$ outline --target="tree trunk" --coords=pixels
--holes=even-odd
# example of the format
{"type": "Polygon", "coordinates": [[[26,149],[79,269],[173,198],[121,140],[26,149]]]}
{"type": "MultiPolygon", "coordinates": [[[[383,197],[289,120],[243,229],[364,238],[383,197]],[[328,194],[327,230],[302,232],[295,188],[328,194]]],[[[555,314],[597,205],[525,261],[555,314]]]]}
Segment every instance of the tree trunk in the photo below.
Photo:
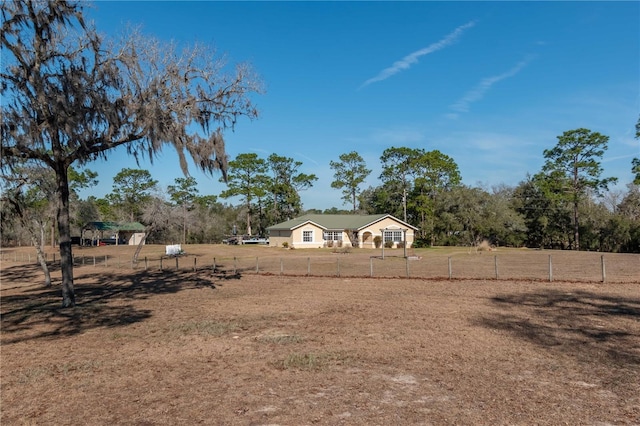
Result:
{"type": "Polygon", "coordinates": [[[578,251],[580,249],[579,246],[579,220],[578,203],[577,199],[574,203],[574,250],[578,251]]]}
{"type": "Polygon", "coordinates": [[[357,209],[356,191],[354,191],[356,190],[352,191],[353,210],[353,213],[356,213],[357,209]]]}
{"type": "Polygon", "coordinates": [[[147,237],[151,231],[152,227],[147,227],[144,234],[139,243],[134,254],[133,258],[133,262],[136,263],[138,262],[138,257],[145,242],[147,237]]]}
{"type": "Polygon", "coordinates": [[[59,203],[57,211],[57,219],[60,247],[60,257],[62,277],[62,295],[63,299],[62,306],[65,308],[75,306],[75,296],[73,278],[73,260],[70,231],[70,225],[69,202],[70,195],[67,172],[68,166],[65,164],[56,164],[56,176],[57,190],[59,198],[59,203]]]}
{"type": "Polygon", "coordinates": [[[250,237],[252,235],[251,222],[251,208],[249,203],[247,206],[247,233],[250,237]]]}
{"type": "Polygon", "coordinates": [[[578,210],[579,200],[579,172],[577,164],[577,158],[574,158],[573,173],[574,208],[574,250],[579,251],[579,214],[578,210]]]}
{"type": "Polygon", "coordinates": [[[50,272],[41,246],[42,242],[37,240],[32,233],[32,242],[36,249],[37,257],[39,263],[43,271],[45,278],[45,282],[44,287],[51,287],[52,284],[50,272]]]}
{"type": "Polygon", "coordinates": [[[185,246],[186,244],[186,230],[187,214],[186,201],[183,205],[183,235],[182,242],[185,246]]]}

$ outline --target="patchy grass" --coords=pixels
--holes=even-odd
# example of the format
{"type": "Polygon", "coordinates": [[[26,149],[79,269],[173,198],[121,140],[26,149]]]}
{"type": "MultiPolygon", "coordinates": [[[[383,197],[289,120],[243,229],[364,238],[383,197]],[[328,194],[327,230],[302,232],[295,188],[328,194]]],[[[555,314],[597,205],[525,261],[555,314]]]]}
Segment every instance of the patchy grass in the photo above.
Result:
{"type": "Polygon", "coordinates": [[[190,322],[175,324],[171,324],[170,328],[170,332],[182,335],[189,335],[193,334],[202,335],[220,336],[240,330],[241,326],[237,322],[215,321],[190,321],[190,322]]]}
{"type": "MultiPolygon", "coordinates": [[[[601,254],[554,253],[554,261],[575,260],[580,269],[559,271],[572,279],[565,281],[470,279],[450,280],[255,275],[255,256],[244,272],[232,276],[204,271],[137,270],[96,267],[76,268],[77,308],[61,310],[59,283],[47,290],[35,285],[38,273],[27,265],[3,264],[0,273],[1,368],[0,372],[1,424],[354,424],[640,424],[640,291],[637,256],[620,257],[635,269],[635,279],[613,284],[579,280],[585,269],[598,268],[601,254]]],[[[423,252],[423,265],[433,265],[454,256],[454,275],[463,267],[481,269],[482,261],[494,268],[493,255],[446,252],[441,256],[437,249],[423,252]]],[[[203,252],[201,259],[216,257],[217,264],[229,266],[240,253],[292,253],[286,250],[254,247],[251,251],[203,252]]],[[[535,270],[537,259],[546,259],[546,252],[514,252],[517,268],[535,270]]],[[[348,256],[335,256],[327,249],[319,255],[329,259],[327,270],[335,270],[337,260],[360,259],[359,249],[348,256]]],[[[404,269],[404,260],[390,259],[375,265],[389,269],[396,263],[404,269]]],[[[502,256],[498,258],[501,275],[509,272],[502,256]]],[[[302,271],[312,252],[302,252],[302,271]]],[[[420,261],[409,263],[414,272],[420,261]]]]}
{"type": "Polygon", "coordinates": [[[304,341],[303,337],[297,335],[279,334],[269,334],[265,335],[257,336],[256,340],[260,342],[265,343],[280,345],[284,345],[300,343],[304,341]]]}

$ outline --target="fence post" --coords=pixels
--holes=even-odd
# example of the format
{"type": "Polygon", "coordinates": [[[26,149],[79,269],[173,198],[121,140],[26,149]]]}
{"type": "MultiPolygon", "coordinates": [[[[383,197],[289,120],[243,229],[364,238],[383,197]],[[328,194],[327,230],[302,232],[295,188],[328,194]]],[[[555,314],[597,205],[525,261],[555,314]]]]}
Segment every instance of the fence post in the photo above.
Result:
{"type": "Polygon", "coordinates": [[[259,258],[260,257],[256,256],[256,274],[259,274],[259,258]]]}
{"type": "Polygon", "coordinates": [[[451,281],[452,277],[452,262],[451,257],[448,257],[448,272],[449,278],[451,281]]]}
{"type": "Polygon", "coordinates": [[[601,255],[601,263],[602,279],[603,284],[606,280],[606,273],[605,260],[604,255],[601,255]]]}
{"type": "Polygon", "coordinates": [[[283,275],[283,260],[284,259],[280,258],[280,275],[283,275]]]}
{"type": "Polygon", "coordinates": [[[105,268],[108,267],[108,258],[106,254],[105,257],[105,268]]]}
{"type": "Polygon", "coordinates": [[[193,270],[195,272],[197,272],[197,259],[198,258],[194,257],[193,270]]]}
{"type": "Polygon", "coordinates": [[[409,265],[409,259],[406,255],[405,257],[406,269],[406,276],[408,277],[410,276],[409,265]]]}
{"type": "Polygon", "coordinates": [[[549,282],[552,282],[553,280],[553,270],[552,261],[552,257],[553,256],[549,255],[549,260],[548,264],[549,268],[549,282]]]}
{"type": "Polygon", "coordinates": [[[215,257],[213,258],[212,273],[214,273],[216,272],[216,259],[215,257]]]}
{"type": "Polygon", "coordinates": [[[494,263],[495,275],[495,279],[498,280],[499,278],[498,261],[498,257],[496,254],[494,257],[494,263]]]}
{"type": "Polygon", "coordinates": [[[341,258],[337,257],[337,276],[340,277],[340,259],[341,258]]]}
{"type": "Polygon", "coordinates": [[[96,264],[96,257],[94,254],[93,259],[93,265],[95,268],[96,264]]]}
{"type": "Polygon", "coordinates": [[[308,257],[307,262],[307,276],[309,276],[311,271],[311,268],[310,257],[308,257]]]}
{"type": "Polygon", "coordinates": [[[373,257],[370,257],[370,277],[373,277],[373,257]]]}
{"type": "Polygon", "coordinates": [[[148,270],[148,260],[146,256],[145,257],[144,259],[145,263],[145,271],[148,270]]]}
{"type": "Polygon", "coordinates": [[[237,257],[234,256],[234,275],[237,275],[237,257]]]}
{"type": "Polygon", "coordinates": [[[175,256],[176,270],[176,272],[179,268],[179,260],[178,256],[175,256]]]}
{"type": "Polygon", "coordinates": [[[163,258],[161,255],[160,260],[160,269],[162,272],[163,268],[163,258]]]}

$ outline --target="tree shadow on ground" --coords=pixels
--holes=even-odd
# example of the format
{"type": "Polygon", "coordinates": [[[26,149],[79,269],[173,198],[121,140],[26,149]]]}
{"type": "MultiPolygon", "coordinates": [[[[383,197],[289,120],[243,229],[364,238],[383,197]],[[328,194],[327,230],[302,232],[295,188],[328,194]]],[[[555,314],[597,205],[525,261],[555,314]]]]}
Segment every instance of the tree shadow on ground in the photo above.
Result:
{"type": "MultiPolygon", "coordinates": [[[[35,263],[30,263],[28,264],[21,264],[9,267],[3,267],[1,271],[1,279],[3,284],[2,291],[7,291],[7,283],[36,282],[44,283],[44,274],[40,265],[35,263]]],[[[60,270],[59,264],[48,264],[49,272],[53,274],[60,270]]]]}
{"type": "Polygon", "coordinates": [[[15,266],[11,271],[2,270],[3,285],[13,289],[10,294],[3,295],[1,304],[0,325],[2,330],[1,344],[9,344],[22,341],[70,336],[98,327],[121,327],[150,318],[154,312],[147,309],[140,309],[135,306],[135,301],[149,298],[156,295],[176,293],[183,290],[199,288],[216,288],[222,280],[239,279],[240,275],[213,275],[211,271],[155,271],[133,270],[129,273],[100,271],[87,271],[76,270],[74,281],[75,286],[76,304],[75,308],[61,308],[61,289],[58,284],[48,288],[24,284],[22,292],[11,285],[12,282],[29,282],[32,278],[32,265],[15,266]]]}
{"type": "Polygon", "coordinates": [[[635,371],[640,364],[640,298],[621,297],[585,291],[566,292],[555,290],[546,290],[537,292],[524,294],[519,293],[498,296],[491,299],[494,306],[499,308],[499,312],[479,318],[476,323],[488,328],[506,331],[524,340],[545,348],[572,356],[585,364],[604,363],[613,367],[631,368],[635,371]]]}

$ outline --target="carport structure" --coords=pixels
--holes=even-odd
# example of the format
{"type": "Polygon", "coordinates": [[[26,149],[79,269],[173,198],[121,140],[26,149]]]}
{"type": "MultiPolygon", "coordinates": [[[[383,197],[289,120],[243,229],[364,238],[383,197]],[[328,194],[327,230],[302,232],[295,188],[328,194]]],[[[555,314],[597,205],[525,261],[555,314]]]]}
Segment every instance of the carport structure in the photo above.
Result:
{"type": "Polygon", "coordinates": [[[89,240],[91,245],[111,244],[120,245],[138,245],[145,235],[145,226],[138,222],[105,222],[97,221],[88,223],[82,228],[81,235],[81,242],[84,246],[85,241],[89,240]],[[92,234],[87,235],[88,231],[92,234]]]}

